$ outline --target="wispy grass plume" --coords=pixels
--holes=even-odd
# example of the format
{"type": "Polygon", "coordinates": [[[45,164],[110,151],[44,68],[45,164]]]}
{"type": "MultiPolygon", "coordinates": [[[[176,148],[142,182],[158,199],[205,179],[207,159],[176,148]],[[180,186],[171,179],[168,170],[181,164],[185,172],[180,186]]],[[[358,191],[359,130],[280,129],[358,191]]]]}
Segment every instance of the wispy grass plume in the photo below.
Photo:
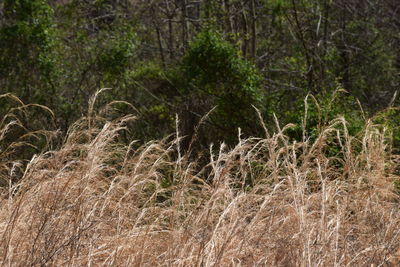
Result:
{"type": "MultiPolygon", "coordinates": [[[[127,116],[110,121],[96,115],[92,103],[88,116],[73,125],[60,149],[39,154],[31,159],[13,192],[0,200],[0,262],[4,265],[79,266],[83,265],[144,266],[395,266],[399,263],[400,233],[400,212],[398,208],[399,197],[392,182],[400,179],[395,172],[396,157],[392,155],[384,127],[368,122],[360,136],[349,136],[344,118],[335,119],[312,141],[304,136],[302,142],[291,141],[286,135],[287,126],[281,127],[276,120],[278,131],[274,134],[267,132],[264,138],[241,139],[231,150],[222,143],[219,150],[211,149],[209,162],[199,172],[197,163],[176,145],[180,141],[167,139],[151,142],[136,149],[131,145],[122,145],[116,140],[134,116],[127,116]],[[334,155],[328,151],[333,145],[337,151],[334,155]]],[[[5,133],[14,125],[22,127],[16,120],[2,125],[0,133],[5,133]]],[[[6,165],[8,171],[3,173],[3,179],[12,174],[12,165],[6,165]]],[[[1,153],[0,163],[7,158],[1,153]]]]}

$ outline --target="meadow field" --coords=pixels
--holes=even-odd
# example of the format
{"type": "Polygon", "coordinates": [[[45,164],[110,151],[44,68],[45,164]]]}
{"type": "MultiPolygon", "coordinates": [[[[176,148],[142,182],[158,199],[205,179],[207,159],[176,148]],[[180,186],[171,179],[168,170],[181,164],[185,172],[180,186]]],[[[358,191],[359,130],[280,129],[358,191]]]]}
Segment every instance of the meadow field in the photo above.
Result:
{"type": "Polygon", "coordinates": [[[25,134],[12,143],[5,142],[13,129],[23,127],[15,111],[28,111],[29,105],[20,104],[2,119],[1,130],[0,172],[2,181],[0,206],[0,261],[3,266],[277,266],[398,266],[400,242],[399,177],[399,156],[391,152],[391,140],[384,126],[367,121],[363,130],[356,137],[348,134],[346,121],[340,117],[334,119],[312,142],[305,132],[302,142],[290,140],[285,134],[292,125],[280,126],[278,122],[258,122],[265,130],[265,136],[243,139],[238,135],[237,145],[229,148],[222,143],[210,147],[207,161],[195,159],[190,149],[183,152],[180,147],[181,138],[179,131],[161,140],[155,140],[144,145],[124,144],[118,141],[127,124],[135,119],[131,114],[109,121],[93,110],[72,125],[57,150],[46,149],[25,161],[18,158],[22,150],[32,145],[30,137],[42,135],[50,140],[55,133],[38,131],[25,134]],[[264,123],[274,123],[279,130],[273,133],[267,130],[264,123]]]}

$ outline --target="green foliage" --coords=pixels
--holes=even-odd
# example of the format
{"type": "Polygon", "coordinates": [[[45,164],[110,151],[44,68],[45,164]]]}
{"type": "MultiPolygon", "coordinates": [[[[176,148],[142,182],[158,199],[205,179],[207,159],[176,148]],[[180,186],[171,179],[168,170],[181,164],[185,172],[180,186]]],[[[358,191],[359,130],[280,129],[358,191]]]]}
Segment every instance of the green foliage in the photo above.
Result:
{"type": "Polygon", "coordinates": [[[356,99],[338,85],[338,87],[334,91],[322,93],[316,96],[309,95],[305,100],[296,102],[294,109],[299,112],[288,112],[286,119],[292,122],[295,122],[297,126],[290,131],[290,136],[298,140],[301,140],[304,132],[307,138],[313,140],[320,135],[327,125],[330,125],[333,120],[340,117],[343,117],[347,123],[346,127],[349,134],[354,136],[362,130],[365,124],[363,112],[356,99]]]}
{"type": "Polygon", "coordinates": [[[212,122],[222,129],[226,140],[230,141],[237,136],[237,128],[240,127],[248,131],[252,130],[254,126],[255,111],[251,105],[259,106],[262,100],[262,95],[260,91],[260,83],[261,77],[254,66],[244,59],[233,45],[223,39],[219,33],[211,29],[207,29],[199,34],[190,46],[189,50],[183,59],[182,68],[182,73],[185,84],[182,85],[182,93],[187,96],[194,97],[201,99],[208,104],[207,108],[211,109],[215,105],[219,106],[211,117],[212,122]]]}
{"type": "Polygon", "coordinates": [[[130,64],[132,59],[135,55],[137,41],[135,32],[131,27],[121,33],[114,36],[108,36],[107,42],[104,43],[104,47],[99,53],[98,62],[99,68],[108,78],[117,77],[121,74],[130,69],[130,64]]]}
{"type": "Polygon", "coordinates": [[[25,100],[42,103],[47,102],[49,90],[54,97],[55,84],[59,70],[57,65],[58,57],[56,49],[58,44],[57,34],[53,17],[54,13],[52,9],[45,0],[5,0],[4,7],[4,22],[0,29],[0,42],[1,46],[0,61],[0,82],[3,90],[16,92],[21,97],[25,100]]]}
{"type": "Polygon", "coordinates": [[[60,51],[61,57],[60,61],[64,71],[59,80],[61,104],[58,105],[62,118],[62,128],[66,129],[70,121],[80,117],[82,113],[86,112],[89,99],[99,88],[113,88],[112,94],[107,94],[101,100],[105,102],[110,102],[116,99],[130,100],[127,77],[134,66],[139,39],[136,33],[135,25],[129,18],[119,16],[122,11],[116,9],[112,1],[80,1],[74,0],[56,6],[57,23],[62,44],[60,51]]]}
{"type": "Polygon", "coordinates": [[[119,92],[137,108],[140,115],[140,120],[135,123],[135,130],[133,131],[136,138],[143,140],[150,140],[156,138],[162,138],[170,134],[175,131],[175,115],[177,111],[176,105],[179,103],[178,97],[170,80],[173,70],[165,70],[158,64],[149,60],[148,62],[138,62],[135,67],[125,73],[126,92],[119,92]]]}
{"type": "Polygon", "coordinates": [[[386,108],[396,86],[399,82],[398,68],[396,69],[394,64],[396,56],[394,50],[389,47],[385,40],[385,32],[379,30],[377,25],[368,17],[361,19],[356,17],[348,21],[345,26],[346,31],[341,35],[337,35],[333,38],[333,42],[336,43],[336,47],[331,47],[325,58],[328,65],[328,70],[335,75],[335,78],[339,79],[345,89],[360,100],[364,106],[372,113],[382,109],[386,108]],[[348,46],[349,42],[354,45],[348,46]]]}
{"type": "Polygon", "coordinates": [[[373,118],[373,122],[382,125],[387,128],[386,129],[388,134],[392,139],[393,144],[393,149],[395,153],[400,153],[400,112],[399,108],[395,108],[391,107],[391,108],[386,109],[377,113],[373,118]]]}

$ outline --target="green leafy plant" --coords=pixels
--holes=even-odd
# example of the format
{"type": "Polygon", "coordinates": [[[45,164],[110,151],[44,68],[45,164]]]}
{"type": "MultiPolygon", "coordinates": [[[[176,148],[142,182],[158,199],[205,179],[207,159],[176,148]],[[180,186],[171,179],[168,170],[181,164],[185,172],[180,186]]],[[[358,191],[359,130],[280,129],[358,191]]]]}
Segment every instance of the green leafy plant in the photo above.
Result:
{"type": "Polygon", "coordinates": [[[25,100],[40,103],[44,103],[49,97],[54,98],[55,94],[57,75],[59,74],[57,49],[58,42],[54,19],[53,20],[54,12],[50,5],[44,0],[5,0],[3,9],[4,11],[4,22],[0,30],[0,42],[1,46],[0,61],[0,83],[4,90],[12,91],[16,93],[25,100]]]}
{"type": "Polygon", "coordinates": [[[254,66],[243,58],[237,48],[229,42],[224,40],[222,35],[213,29],[207,29],[197,35],[199,36],[192,42],[186,55],[184,56],[181,68],[184,82],[180,84],[182,94],[188,97],[194,98],[205,105],[207,111],[214,106],[218,107],[210,117],[210,119],[215,126],[220,129],[219,134],[224,135],[224,140],[231,142],[236,139],[238,126],[244,130],[244,132],[251,133],[254,129],[254,119],[256,115],[252,105],[260,106],[263,98],[260,89],[260,85],[261,77],[254,66]]]}

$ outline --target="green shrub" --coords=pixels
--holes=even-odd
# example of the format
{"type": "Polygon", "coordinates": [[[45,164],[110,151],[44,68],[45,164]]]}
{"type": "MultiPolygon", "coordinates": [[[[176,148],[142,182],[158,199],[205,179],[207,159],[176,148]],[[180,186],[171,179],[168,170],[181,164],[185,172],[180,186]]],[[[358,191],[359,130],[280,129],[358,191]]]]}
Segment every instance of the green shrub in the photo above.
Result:
{"type": "MultiPolygon", "coordinates": [[[[204,112],[209,110],[215,106],[218,107],[210,117],[210,121],[214,126],[212,130],[216,130],[214,137],[223,139],[229,143],[234,142],[237,138],[237,131],[238,127],[242,128],[246,134],[252,134],[257,127],[255,122],[256,114],[252,106],[260,106],[262,102],[262,96],[260,88],[261,77],[254,66],[243,58],[237,48],[230,43],[224,40],[221,34],[211,29],[206,29],[197,36],[195,40],[191,43],[189,50],[183,59],[181,69],[182,81],[179,85],[183,96],[191,100],[185,100],[195,104],[203,106],[197,109],[204,115],[204,112]]],[[[193,110],[197,108],[192,105],[193,110]]]]}

